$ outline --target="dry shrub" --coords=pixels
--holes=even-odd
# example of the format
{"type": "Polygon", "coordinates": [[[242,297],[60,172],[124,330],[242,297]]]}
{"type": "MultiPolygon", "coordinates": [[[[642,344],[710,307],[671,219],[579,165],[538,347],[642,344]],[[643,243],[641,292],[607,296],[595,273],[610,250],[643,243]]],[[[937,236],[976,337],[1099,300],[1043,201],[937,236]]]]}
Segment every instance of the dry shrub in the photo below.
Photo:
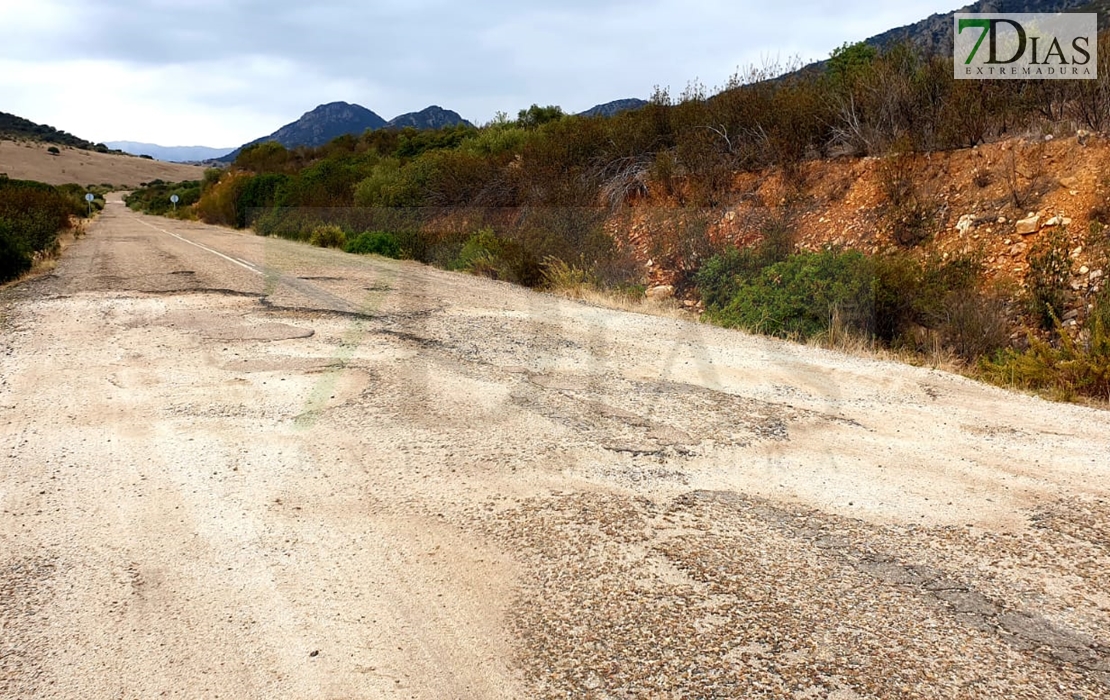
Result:
{"type": "Polygon", "coordinates": [[[1046,330],[1053,329],[1064,315],[1067,298],[1067,286],[1072,267],[1066,231],[1058,230],[1043,236],[1035,243],[1028,257],[1029,269],[1026,274],[1027,301],[1030,313],[1039,325],[1046,330]]]}
{"type": "Polygon", "coordinates": [[[914,177],[914,160],[912,154],[902,153],[890,156],[882,161],[878,170],[880,185],[886,198],[884,214],[894,240],[903,247],[913,247],[925,241],[932,234],[936,221],[937,205],[916,183],[914,177]]]}
{"type": "Polygon", "coordinates": [[[320,247],[329,248],[343,248],[347,242],[347,238],[346,234],[342,228],[336,225],[321,225],[314,228],[309,238],[310,244],[320,247]]]}
{"type": "Polygon", "coordinates": [[[957,293],[950,296],[945,302],[945,317],[940,330],[944,344],[962,359],[972,362],[1005,346],[1009,340],[1009,328],[1005,301],[997,294],[969,294],[957,293]]]}

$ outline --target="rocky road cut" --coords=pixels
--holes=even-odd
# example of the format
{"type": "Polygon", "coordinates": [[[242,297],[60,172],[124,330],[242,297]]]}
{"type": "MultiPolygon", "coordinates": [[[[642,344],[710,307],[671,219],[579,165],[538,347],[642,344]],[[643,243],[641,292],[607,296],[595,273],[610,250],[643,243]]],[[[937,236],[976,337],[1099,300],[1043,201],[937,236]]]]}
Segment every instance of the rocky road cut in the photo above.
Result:
{"type": "Polygon", "coordinates": [[[806,348],[676,319],[608,310],[417,264],[350,255],[214,227],[133,214],[116,199],[50,274],[0,292],[0,697],[9,698],[871,698],[1110,698],[1110,415],[1102,410],[1043,402],[936,371],[806,348]]]}

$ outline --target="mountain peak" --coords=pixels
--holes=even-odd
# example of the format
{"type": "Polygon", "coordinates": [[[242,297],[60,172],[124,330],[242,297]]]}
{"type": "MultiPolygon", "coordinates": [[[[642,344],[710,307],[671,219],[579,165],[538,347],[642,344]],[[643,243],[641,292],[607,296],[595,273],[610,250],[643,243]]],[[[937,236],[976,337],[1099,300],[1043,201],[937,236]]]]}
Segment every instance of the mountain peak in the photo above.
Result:
{"type": "Polygon", "coordinates": [[[340,136],[351,134],[360,135],[366,131],[382,128],[387,122],[373,111],[359,105],[339,101],[319,105],[301,116],[298,120],[287,124],[271,134],[248,143],[220,159],[227,162],[233,162],[244,147],[267,142],[276,142],[290,149],[303,146],[312,147],[321,146],[340,136]]]}
{"type": "Polygon", "coordinates": [[[419,129],[435,129],[462,124],[468,126],[474,126],[454,111],[445,109],[437,105],[432,105],[420,111],[408,113],[397,116],[386,124],[386,128],[404,128],[409,127],[419,129]]]}

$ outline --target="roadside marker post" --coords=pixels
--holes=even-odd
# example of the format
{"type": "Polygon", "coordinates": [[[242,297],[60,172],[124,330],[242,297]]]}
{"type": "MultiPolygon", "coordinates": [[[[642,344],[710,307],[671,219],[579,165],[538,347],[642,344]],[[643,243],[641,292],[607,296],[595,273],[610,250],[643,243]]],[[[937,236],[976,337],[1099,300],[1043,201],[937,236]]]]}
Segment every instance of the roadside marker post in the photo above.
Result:
{"type": "Polygon", "coordinates": [[[95,197],[92,193],[88,193],[84,196],[87,203],[88,209],[88,216],[91,217],[91,207],[95,197]]]}
{"type": "Polygon", "coordinates": [[[176,204],[177,204],[179,200],[179,196],[177,194],[173,194],[170,198],[171,202],[172,202],[174,211],[176,211],[176,204]]]}

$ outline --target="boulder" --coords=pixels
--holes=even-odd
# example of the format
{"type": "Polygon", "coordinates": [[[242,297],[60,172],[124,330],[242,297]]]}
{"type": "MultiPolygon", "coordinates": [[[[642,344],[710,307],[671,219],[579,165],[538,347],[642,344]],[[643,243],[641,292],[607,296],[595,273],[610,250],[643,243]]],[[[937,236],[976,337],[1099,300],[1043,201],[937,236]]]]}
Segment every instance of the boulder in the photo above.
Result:
{"type": "Polygon", "coordinates": [[[673,298],[675,291],[674,287],[670,285],[661,285],[647,289],[645,295],[647,298],[655,301],[661,301],[673,298]]]}
{"type": "Polygon", "coordinates": [[[1016,226],[1016,233],[1020,235],[1030,235],[1035,233],[1039,230],[1040,220],[1039,216],[1034,215],[1034,216],[1017,221],[1016,226]]]}
{"type": "Polygon", "coordinates": [[[961,216],[956,226],[957,231],[962,235],[966,235],[975,224],[975,217],[969,214],[961,216]]]}

